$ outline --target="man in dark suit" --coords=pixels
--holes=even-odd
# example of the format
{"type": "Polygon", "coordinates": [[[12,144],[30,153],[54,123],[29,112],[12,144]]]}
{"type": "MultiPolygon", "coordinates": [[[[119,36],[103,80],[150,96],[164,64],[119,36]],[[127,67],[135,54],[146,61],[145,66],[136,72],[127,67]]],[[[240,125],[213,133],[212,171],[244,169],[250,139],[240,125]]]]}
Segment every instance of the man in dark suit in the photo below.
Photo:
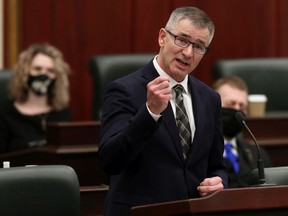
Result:
{"type": "MultiPolygon", "coordinates": [[[[243,137],[241,133],[242,127],[236,118],[234,114],[238,111],[240,111],[247,115],[248,101],[248,88],[244,80],[239,77],[235,76],[226,76],[218,80],[213,84],[213,88],[220,94],[222,103],[223,129],[224,138],[225,142],[225,147],[230,143],[232,146],[232,153],[237,157],[236,165],[228,158],[229,153],[227,153],[228,149],[226,147],[224,153],[225,161],[227,165],[230,176],[229,187],[235,188],[240,187],[244,187],[251,186],[251,171],[257,167],[257,162],[258,158],[257,151],[255,145],[247,142],[243,137]]],[[[265,167],[270,167],[272,163],[269,156],[264,149],[260,147],[260,153],[265,167]]]]}
{"type": "Polygon", "coordinates": [[[205,12],[194,7],[183,7],[173,11],[165,27],[160,29],[158,40],[160,48],[159,54],[143,68],[127,76],[111,82],[105,93],[100,136],[99,156],[102,166],[111,176],[110,186],[104,215],[131,215],[130,210],[132,206],[192,198],[203,196],[212,191],[220,190],[228,185],[228,177],[223,157],[223,139],[221,119],[221,103],[219,95],[212,89],[189,74],[195,69],[207,51],[214,34],[214,25],[205,12]]]}

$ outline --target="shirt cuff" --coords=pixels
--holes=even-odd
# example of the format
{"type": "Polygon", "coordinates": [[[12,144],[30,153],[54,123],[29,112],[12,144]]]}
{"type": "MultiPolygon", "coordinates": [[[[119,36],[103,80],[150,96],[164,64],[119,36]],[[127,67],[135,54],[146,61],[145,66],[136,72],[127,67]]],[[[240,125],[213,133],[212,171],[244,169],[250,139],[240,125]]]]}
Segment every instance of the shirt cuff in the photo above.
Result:
{"type": "Polygon", "coordinates": [[[160,114],[158,115],[151,112],[148,106],[147,101],[146,103],[146,107],[149,113],[153,119],[157,122],[162,115],[160,114]]]}

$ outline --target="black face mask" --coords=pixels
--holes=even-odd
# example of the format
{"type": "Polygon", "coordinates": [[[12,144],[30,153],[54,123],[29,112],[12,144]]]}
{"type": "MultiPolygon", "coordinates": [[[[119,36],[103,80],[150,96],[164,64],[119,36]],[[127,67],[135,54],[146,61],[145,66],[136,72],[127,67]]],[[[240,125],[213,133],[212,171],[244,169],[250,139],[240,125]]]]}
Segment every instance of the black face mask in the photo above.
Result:
{"type": "Polygon", "coordinates": [[[236,112],[238,112],[239,111],[234,109],[228,108],[222,108],[222,116],[223,132],[224,136],[229,137],[227,138],[232,138],[236,136],[237,134],[241,132],[242,128],[242,124],[239,122],[238,121],[235,116],[236,112]]]}
{"type": "Polygon", "coordinates": [[[35,94],[40,96],[45,95],[51,94],[52,88],[54,87],[55,81],[54,79],[50,79],[46,74],[42,74],[40,75],[34,76],[30,75],[27,82],[29,87],[35,94]]]}

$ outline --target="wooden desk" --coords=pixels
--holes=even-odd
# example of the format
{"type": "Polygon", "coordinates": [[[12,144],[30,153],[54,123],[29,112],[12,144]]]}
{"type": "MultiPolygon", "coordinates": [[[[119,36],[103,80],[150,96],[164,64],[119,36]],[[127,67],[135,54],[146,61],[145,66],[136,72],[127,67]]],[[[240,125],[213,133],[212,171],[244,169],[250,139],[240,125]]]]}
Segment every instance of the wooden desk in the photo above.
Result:
{"type": "MultiPolygon", "coordinates": [[[[98,150],[100,122],[64,122],[60,123],[49,123],[47,126],[47,135],[48,145],[40,148],[30,149],[17,152],[7,153],[0,155],[0,161],[10,161],[11,166],[39,165],[60,164],[71,166],[76,172],[78,176],[81,188],[81,198],[83,215],[97,215],[103,211],[105,198],[108,190],[109,178],[100,167],[98,159],[98,150]]],[[[273,116],[271,117],[247,119],[247,125],[250,127],[257,139],[259,144],[267,150],[272,159],[275,166],[288,165],[288,117],[273,116]]],[[[247,202],[246,198],[242,199],[247,202]]]]}
{"type": "Polygon", "coordinates": [[[101,186],[90,186],[82,187],[80,188],[81,204],[81,215],[84,216],[92,216],[103,215],[105,201],[108,191],[109,187],[107,185],[103,185],[101,186]]]}
{"type": "MultiPolygon", "coordinates": [[[[263,147],[267,151],[271,158],[274,166],[288,166],[288,156],[287,158],[288,152],[288,115],[269,115],[262,118],[247,118],[246,122],[248,126],[256,138],[259,145],[263,147]]],[[[254,145],[254,143],[251,138],[247,131],[244,128],[244,137],[251,142],[250,143],[254,145]]]]}
{"type": "Polygon", "coordinates": [[[99,163],[98,156],[99,131],[100,127],[100,121],[95,121],[91,122],[67,122],[47,123],[47,142],[48,144],[42,147],[22,150],[9,153],[0,154],[0,161],[10,161],[11,166],[40,165],[59,164],[71,166],[75,171],[77,173],[80,185],[85,186],[107,184],[109,183],[109,177],[102,169],[99,163]]]}
{"type": "Polygon", "coordinates": [[[288,115],[279,116],[275,115],[271,115],[270,117],[269,115],[264,117],[258,118],[247,118],[246,122],[249,127],[259,142],[260,141],[261,141],[261,145],[273,145],[274,143],[275,142],[279,144],[278,142],[286,143],[288,140],[288,115]]]}
{"type": "Polygon", "coordinates": [[[288,201],[287,196],[288,190],[288,186],[274,186],[272,187],[265,187],[234,189],[227,189],[215,192],[212,194],[203,198],[182,200],[149,205],[140,206],[132,208],[132,216],[170,216],[199,215],[222,215],[253,216],[257,215],[268,216],[272,215],[277,216],[279,215],[284,216],[288,215],[288,201]]]}
{"type": "MultiPolygon", "coordinates": [[[[268,115],[262,118],[247,118],[246,121],[247,124],[253,133],[257,140],[259,145],[266,149],[272,160],[274,166],[288,166],[288,115],[277,115],[268,115]]],[[[100,121],[93,121],[89,122],[75,122],[49,123],[47,126],[47,139],[49,144],[58,146],[81,145],[87,145],[98,146],[99,140],[100,121]]],[[[245,136],[251,144],[255,145],[254,144],[250,136],[245,129],[243,131],[245,136]]]]}
{"type": "Polygon", "coordinates": [[[105,201],[108,189],[109,180],[109,176],[104,172],[100,166],[98,158],[98,152],[99,134],[100,122],[60,122],[58,123],[47,123],[47,140],[48,144],[42,147],[27,149],[19,151],[1,154],[0,155],[0,161],[10,161],[10,166],[14,167],[18,166],[33,165],[55,165],[59,164],[71,166],[77,174],[81,188],[80,192],[81,198],[81,216],[89,216],[102,215],[105,201]]]}
{"type": "Polygon", "coordinates": [[[85,122],[63,122],[47,123],[47,140],[48,146],[55,146],[55,152],[58,156],[58,163],[66,164],[74,168],[76,172],[79,177],[80,185],[83,186],[109,184],[109,179],[108,175],[104,172],[100,166],[98,159],[98,149],[99,139],[100,125],[100,121],[87,121],[85,122]]]}
{"type": "Polygon", "coordinates": [[[100,123],[100,121],[89,121],[85,122],[60,122],[48,123],[47,126],[47,143],[50,145],[62,146],[65,145],[98,145],[99,141],[100,123]]]}
{"type": "Polygon", "coordinates": [[[98,146],[84,145],[81,146],[77,145],[73,146],[46,146],[9,153],[1,154],[0,157],[0,161],[10,161],[11,168],[12,167],[30,165],[66,165],[70,166],[74,169],[77,174],[79,180],[80,186],[100,185],[109,183],[109,179],[108,175],[104,172],[100,166],[98,158],[98,146]]]}

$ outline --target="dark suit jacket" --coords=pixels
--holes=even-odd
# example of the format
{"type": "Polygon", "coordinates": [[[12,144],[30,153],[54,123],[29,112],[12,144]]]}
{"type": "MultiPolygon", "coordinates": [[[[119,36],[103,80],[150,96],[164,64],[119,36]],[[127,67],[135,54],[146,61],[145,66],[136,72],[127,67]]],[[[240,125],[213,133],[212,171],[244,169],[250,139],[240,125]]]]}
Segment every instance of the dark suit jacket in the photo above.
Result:
{"type": "Polygon", "coordinates": [[[181,144],[173,112],[170,103],[158,122],[153,119],[146,108],[147,91],[146,87],[149,82],[159,76],[151,61],[147,66],[125,77],[110,83],[105,94],[100,137],[99,156],[102,166],[111,176],[110,186],[106,206],[105,215],[130,215],[130,210],[132,206],[168,201],[199,197],[197,187],[206,177],[221,176],[226,187],[228,183],[228,177],[223,158],[223,140],[220,110],[221,105],[219,95],[194,77],[189,76],[188,84],[191,90],[196,129],[188,160],[184,162],[181,144]]]}
{"type": "MultiPolygon", "coordinates": [[[[252,170],[256,169],[257,168],[257,164],[258,156],[256,146],[252,144],[247,143],[244,139],[242,135],[238,135],[236,139],[238,152],[239,166],[240,168],[239,173],[235,173],[233,169],[233,168],[229,162],[225,160],[227,164],[228,169],[230,177],[229,186],[231,188],[247,187],[252,185],[254,180],[253,181],[251,174],[252,170]]],[[[262,148],[260,146],[260,151],[261,157],[263,161],[264,167],[271,167],[272,163],[270,158],[266,151],[262,148]]]]}

